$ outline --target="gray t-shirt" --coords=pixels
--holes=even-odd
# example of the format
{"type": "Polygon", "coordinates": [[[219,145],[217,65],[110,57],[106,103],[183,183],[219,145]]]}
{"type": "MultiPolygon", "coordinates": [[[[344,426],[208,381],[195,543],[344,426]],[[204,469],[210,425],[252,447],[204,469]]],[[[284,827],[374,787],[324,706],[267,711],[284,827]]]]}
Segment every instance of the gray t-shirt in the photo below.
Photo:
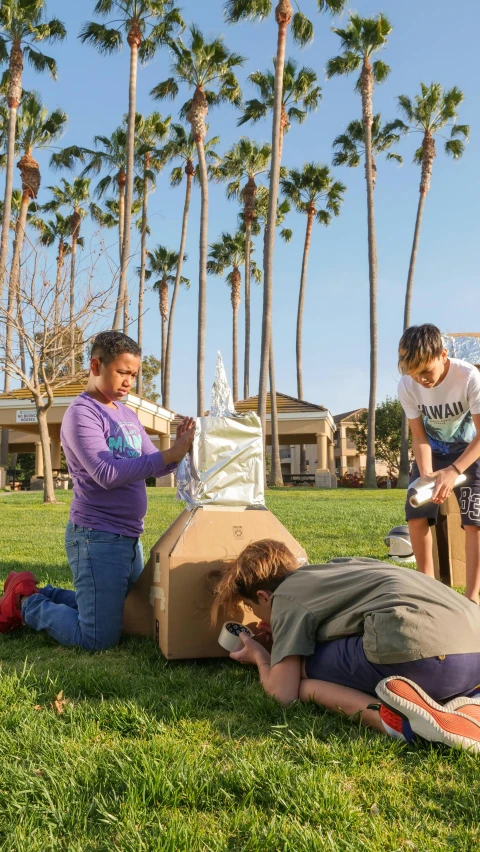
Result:
{"type": "Polygon", "coordinates": [[[320,565],[304,566],[287,577],[272,595],[271,623],[273,640],[271,666],[292,655],[308,656],[312,654],[316,643],[362,634],[365,654],[370,662],[380,664],[397,663],[443,655],[480,652],[480,607],[438,581],[415,571],[386,564],[376,560],[352,557],[320,565]]]}

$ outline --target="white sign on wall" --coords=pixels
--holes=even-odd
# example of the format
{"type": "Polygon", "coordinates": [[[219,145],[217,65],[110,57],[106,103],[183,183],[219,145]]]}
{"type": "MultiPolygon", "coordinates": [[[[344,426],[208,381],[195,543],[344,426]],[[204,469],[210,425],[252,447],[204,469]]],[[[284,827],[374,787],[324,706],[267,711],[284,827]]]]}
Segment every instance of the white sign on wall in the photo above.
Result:
{"type": "Polygon", "coordinates": [[[29,410],[16,410],[16,423],[37,423],[38,421],[36,411],[28,409],[29,410]]]}

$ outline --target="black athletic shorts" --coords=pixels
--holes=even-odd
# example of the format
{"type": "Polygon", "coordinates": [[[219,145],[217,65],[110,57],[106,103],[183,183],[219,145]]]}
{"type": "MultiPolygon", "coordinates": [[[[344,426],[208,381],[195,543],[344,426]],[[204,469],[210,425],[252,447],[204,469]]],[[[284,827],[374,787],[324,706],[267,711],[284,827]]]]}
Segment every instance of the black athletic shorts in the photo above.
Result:
{"type": "MultiPolygon", "coordinates": [[[[467,478],[465,483],[454,489],[460,508],[462,526],[480,526],[480,458],[464,471],[467,478]]],[[[418,518],[427,518],[430,525],[436,525],[440,504],[429,502],[417,508],[412,507],[407,498],[406,507],[406,520],[418,518]]],[[[457,453],[444,455],[432,453],[433,465],[434,472],[445,468],[456,462],[461,454],[457,453]]],[[[416,461],[412,467],[410,483],[420,476],[416,461]]]]}

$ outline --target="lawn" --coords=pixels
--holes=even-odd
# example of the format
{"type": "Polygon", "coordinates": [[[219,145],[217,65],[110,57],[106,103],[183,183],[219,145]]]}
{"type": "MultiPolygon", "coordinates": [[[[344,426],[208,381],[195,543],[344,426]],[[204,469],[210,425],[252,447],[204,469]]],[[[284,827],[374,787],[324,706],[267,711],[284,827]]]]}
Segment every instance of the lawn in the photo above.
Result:
{"type": "MultiPolygon", "coordinates": [[[[309,704],[281,708],[261,691],[255,671],[228,661],[166,662],[150,640],[129,638],[114,650],[98,654],[62,649],[46,636],[27,631],[0,638],[0,852],[143,852],[225,852],[315,852],[319,850],[383,852],[398,850],[472,850],[480,848],[479,761],[465,753],[427,746],[405,747],[309,704]],[[64,698],[59,712],[51,705],[61,690],[64,698]]],[[[378,492],[287,490],[269,493],[268,505],[306,548],[311,562],[349,554],[385,557],[384,534],[403,519],[403,493],[378,492]]],[[[70,583],[62,539],[70,495],[61,492],[60,505],[43,506],[39,494],[0,495],[0,581],[11,569],[30,568],[42,582],[70,583]]],[[[144,544],[147,551],[180,510],[173,491],[151,489],[144,544]]]]}

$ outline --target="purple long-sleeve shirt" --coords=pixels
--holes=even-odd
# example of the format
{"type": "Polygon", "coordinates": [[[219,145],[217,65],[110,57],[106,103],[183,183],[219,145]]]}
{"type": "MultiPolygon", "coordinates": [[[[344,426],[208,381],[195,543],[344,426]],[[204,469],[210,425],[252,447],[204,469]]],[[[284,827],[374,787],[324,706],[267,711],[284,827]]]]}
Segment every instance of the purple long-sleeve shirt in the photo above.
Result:
{"type": "Polygon", "coordinates": [[[116,408],[106,407],[83,391],[69,407],[64,416],[61,429],[61,441],[73,483],[74,496],[71,504],[70,520],[81,526],[138,538],[144,529],[143,520],[147,509],[146,478],[163,476],[175,470],[176,464],[165,465],[162,453],[155,447],[134,413],[121,403],[116,403],[116,408]]]}

